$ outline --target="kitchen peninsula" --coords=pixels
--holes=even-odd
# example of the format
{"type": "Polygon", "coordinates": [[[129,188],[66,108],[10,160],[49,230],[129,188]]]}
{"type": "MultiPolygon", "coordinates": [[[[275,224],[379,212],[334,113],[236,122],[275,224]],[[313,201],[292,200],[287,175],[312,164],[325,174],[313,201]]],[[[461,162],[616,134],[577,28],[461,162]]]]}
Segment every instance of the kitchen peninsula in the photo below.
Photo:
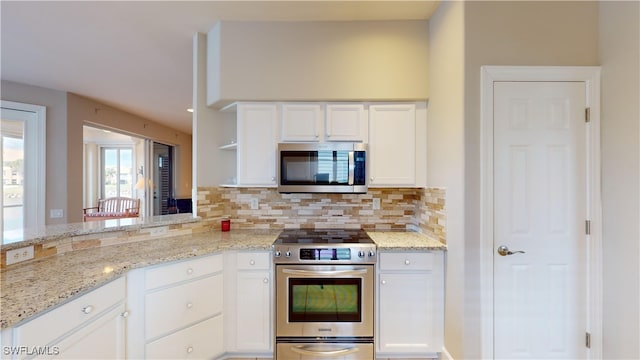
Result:
{"type": "MultiPolygon", "coordinates": [[[[121,329],[120,338],[116,343],[126,356],[150,354],[168,344],[175,344],[180,334],[187,334],[192,327],[212,325],[211,329],[226,328],[229,322],[222,323],[222,314],[230,320],[241,314],[235,306],[241,306],[238,298],[239,290],[233,292],[235,300],[199,318],[148,338],[142,335],[136,340],[136,326],[141,326],[144,301],[139,300],[182,286],[197,286],[199,291],[227,301],[231,295],[228,288],[221,285],[223,276],[242,279],[242,275],[259,276],[258,284],[266,284],[266,290],[273,284],[271,257],[271,245],[281,230],[274,229],[234,229],[229,232],[222,232],[217,229],[203,231],[200,219],[175,218],[162,220],[173,224],[157,226],[159,220],[155,219],[148,223],[119,227],[114,231],[88,231],[81,235],[92,239],[77,238],[76,244],[101,238],[104,243],[93,247],[71,246],[71,251],[33,261],[8,266],[1,271],[2,294],[1,303],[2,344],[19,346],[18,338],[28,339],[29,331],[18,332],[22,328],[28,330],[48,328],[56,331],[29,345],[40,346],[61,344],[63,353],[65,344],[69,344],[75,333],[99,323],[101,318],[112,319],[105,323],[109,329],[121,329]],[[70,306],[76,307],[66,321],[52,327],[30,326],[55,315],[70,306]],[[127,232],[147,233],[147,239],[138,242],[130,233],[129,241],[109,246],[108,237],[127,232]],[[86,303],[81,301],[109,287],[108,294],[114,294],[112,301],[101,306],[99,302],[86,303]],[[159,285],[152,285],[152,274],[162,272],[159,285]],[[199,230],[185,235],[167,233],[187,230],[182,227],[199,230]],[[220,285],[219,291],[209,292],[198,284],[210,284],[209,289],[220,285]],[[148,234],[161,232],[163,226],[172,229],[155,237],[148,234]],[[77,316],[81,317],[76,324],[73,320],[77,316]],[[127,327],[126,341],[123,330],[127,327]]],[[[447,246],[420,233],[372,231],[368,233],[375,242],[380,252],[436,252],[442,255],[447,246]]],[[[266,356],[272,352],[270,324],[265,327],[267,334],[258,334],[268,341],[261,347],[254,347],[252,342],[243,342],[238,337],[232,345],[219,344],[217,351],[232,354],[249,354],[266,356]]],[[[189,300],[187,307],[194,310],[203,306],[203,301],[189,300]]],[[[267,312],[271,311],[270,290],[267,290],[267,312]]],[[[47,243],[52,244],[59,240],[49,238],[47,243]]]]}

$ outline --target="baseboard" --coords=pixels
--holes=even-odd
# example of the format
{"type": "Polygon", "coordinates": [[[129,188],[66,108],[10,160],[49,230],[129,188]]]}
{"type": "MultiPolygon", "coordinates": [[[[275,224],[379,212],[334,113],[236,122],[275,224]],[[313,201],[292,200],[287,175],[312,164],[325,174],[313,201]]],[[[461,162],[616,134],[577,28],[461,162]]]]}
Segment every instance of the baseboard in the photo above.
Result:
{"type": "Polygon", "coordinates": [[[441,354],[441,359],[444,360],[454,360],[454,359],[451,355],[447,350],[446,347],[443,347],[441,354]]]}

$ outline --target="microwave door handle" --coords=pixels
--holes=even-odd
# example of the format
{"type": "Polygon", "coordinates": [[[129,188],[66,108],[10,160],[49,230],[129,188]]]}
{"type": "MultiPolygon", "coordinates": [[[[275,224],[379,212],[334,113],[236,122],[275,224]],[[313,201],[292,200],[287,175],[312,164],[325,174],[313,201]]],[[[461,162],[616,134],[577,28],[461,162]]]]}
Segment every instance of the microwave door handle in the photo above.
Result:
{"type": "Polygon", "coordinates": [[[348,155],[348,185],[353,185],[354,183],[355,164],[354,157],[354,152],[349,150],[348,155]]]}
{"type": "Polygon", "coordinates": [[[309,348],[305,346],[295,346],[290,348],[292,351],[301,355],[304,355],[316,357],[340,357],[352,354],[360,350],[356,347],[350,348],[346,348],[335,350],[324,351],[314,350],[309,350],[309,348]]]}
{"type": "Polygon", "coordinates": [[[366,269],[345,270],[339,271],[305,270],[287,269],[283,269],[282,272],[288,274],[294,275],[311,277],[318,276],[340,276],[359,275],[366,274],[368,270],[366,269]]]}

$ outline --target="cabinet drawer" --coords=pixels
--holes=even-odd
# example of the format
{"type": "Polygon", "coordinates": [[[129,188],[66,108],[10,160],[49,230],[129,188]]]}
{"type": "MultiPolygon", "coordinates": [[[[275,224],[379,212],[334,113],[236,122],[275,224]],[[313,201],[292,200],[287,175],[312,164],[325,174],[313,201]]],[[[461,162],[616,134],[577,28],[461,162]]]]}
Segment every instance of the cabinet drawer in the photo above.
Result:
{"type": "Polygon", "coordinates": [[[182,327],[222,312],[223,306],[222,300],[223,280],[222,274],[208,277],[169,288],[149,293],[145,297],[145,338],[148,340],[170,332],[182,327]]]}
{"type": "Polygon", "coordinates": [[[145,276],[145,288],[148,290],[160,287],[214,273],[222,271],[223,267],[222,255],[213,255],[186,261],[183,261],[168,265],[165,265],[146,271],[145,276]]]}
{"type": "Polygon", "coordinates": [[[125,278],[121,277],[68,303],[60,306],[14,329],[14,345],[19,346],[44,346],[50,343],[57,338],[71,330],[95,318],[106,310],[112,307],[119,302],[125,300],[125,278]]]}
{"type": "Polygon", "coordinates": [[[434,254],[430,252],[402,252],[392,253],[380,252],[380,270],[433,270],[434,254]]]}
{"type": "Polygon", "coordinates": [[[161,338],[146,345],[146,358],[151,359],[210,359],[215,358],[223,352],[223,317],[220,315],[167,336],[161,338]]]}
{"type": "Polygon", "coordinates": [[[270,269],[271,263],[271,252],[237,252],[237,268],[240,270],[266,270],[270,269]]]}

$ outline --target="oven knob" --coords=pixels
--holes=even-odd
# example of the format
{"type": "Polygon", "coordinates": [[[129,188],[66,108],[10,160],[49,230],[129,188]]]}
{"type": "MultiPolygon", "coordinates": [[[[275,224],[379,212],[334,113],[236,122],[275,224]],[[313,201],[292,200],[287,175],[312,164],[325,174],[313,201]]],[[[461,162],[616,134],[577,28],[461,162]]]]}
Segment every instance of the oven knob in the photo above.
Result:
{"type": "Polygon", "coordinates": [[[290,257],[291,256],[291,252],[290,251],[286,251],[285,253],[285,257],[290,257]]]}
{"type": "Polygon", "coordinates": [[[365,252],[361,250],[361,251],[358,252],[358,256],[362,258],[365,256],[365,252]]]}
{"type": "Polygon", "coordinates": [[[369,251],[368,255],[369,257],[373,257],[375,256],[375,252],[372,250],[370,251],[369,251]]]}
{"type": "Polygon", "coordinates": [[[279,257],[281,256],[281,252],[279,251],[275,251],[274,254],[275,257],[279,257]]]}

